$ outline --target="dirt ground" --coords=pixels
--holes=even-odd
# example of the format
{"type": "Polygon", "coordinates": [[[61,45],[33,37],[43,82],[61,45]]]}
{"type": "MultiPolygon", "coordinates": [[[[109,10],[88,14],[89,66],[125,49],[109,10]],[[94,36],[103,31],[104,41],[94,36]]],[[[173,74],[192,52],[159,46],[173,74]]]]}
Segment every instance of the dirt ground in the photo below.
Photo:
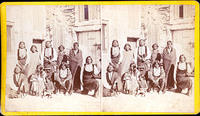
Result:
{"type": "Polygon", "coordinates": [[[44,98],[33,96],[28,95],[23,98],[20,98],[10,99],[6,97],[6,103],[5,105],[6,111],[40,111],[57,111],[72,112],[70,111],[77,112],[97,112],[101,111],[108,112],[194,112],[194,95],[189,96],[182,94],[168,91],[164,94],[159,94],[155,92],[149,93],[147,93],[145,97],[137,96],[136,97],[132,95],[120,94],[118,96],[110,97],[102,97],[95,98],[91,96],[87,95],[82,95],[77,93],[73,93],[71,96],[60,94],[56,94],[52,95],[52,98],[50,98],[44,97],[44,98]]]}

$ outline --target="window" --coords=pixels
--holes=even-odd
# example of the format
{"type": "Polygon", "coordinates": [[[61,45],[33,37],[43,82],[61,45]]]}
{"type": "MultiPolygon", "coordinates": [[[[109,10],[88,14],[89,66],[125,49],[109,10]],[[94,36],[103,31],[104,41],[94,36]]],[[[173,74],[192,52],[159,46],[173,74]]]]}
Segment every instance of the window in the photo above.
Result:
{"type": "Polygon", "coordinates": [[[87,20],[88,20],[88,16],[89,18],[88,13],[88,5],[84,5],[84,19],[87,20]]]}
{"type": "Polygon", "coordinates": [[[183,18],[183,5],[180,5],[179,8],[179,18],[183,18]]]}

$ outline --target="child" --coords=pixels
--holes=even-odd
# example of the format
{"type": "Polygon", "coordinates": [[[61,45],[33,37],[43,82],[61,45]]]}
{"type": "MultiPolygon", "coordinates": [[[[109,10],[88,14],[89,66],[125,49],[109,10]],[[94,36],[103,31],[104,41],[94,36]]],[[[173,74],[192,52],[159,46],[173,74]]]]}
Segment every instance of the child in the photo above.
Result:
{"type": "Polygon", "coordinates": [[[145,94],[147,90],[148,86],[145,78],[146,72],[145,64],[141,64],[141,66],[140,64],[138,68],[140,72],[140,75],[138,77],[138,81],[139,87],[138,94],[142,96],[145,96],[145,94]]]}
{"type": "Polygon", "coordinates": [[[17,52],[17,56],[18,62],[21,67],[23,72],[25,71],[25,67],[27,59],[27,50],[25,46],[25,42],[21,41],[19,44],[19,47],[17,52]]]}
{"type": "Polygon", "coordinates": [[[35,74],[32,75],[30,79],[31,84],[30,93],[33,95],[41,96],[42,97],[44,96],[45,86],[45,78],[46,74],[43,70],[43,68],[41,64],[37,65],[37,66],[35,74]]]}
{"type": "Polygon", "coordinates": [[[61,45],[57,48],[59,49],[57,60],[57,63],[58,67],[61,65],[63,58],[65,54],[65,50],[64,52],[65,48],[63,45],[61,45]]]}
{"type": "Polygon", "coordinates": [[[120,49],[119,44],[117,40],[113,40],[110,55],[111,53],[111,63],[116,67],[114,67],[117,72],[119,67],[119,66],[121,58],[120,60],[121,56],[120,58],[120,49]]]}
{"type": "Polygon", "coordinates": [[[160,63],[161,61],[161,54],[159,53],[158,46],[159,48],[158,43],[157,45],[156,43],[152,45],[153,50],[152,51],[151,58],[151,62],[153,65],[155,61],[158,60],[160,63]]]}
{"type": "Polygon", "coordinates": [[[22,72],[22,70],[20,66],[18,65],[17,64],[14,70],[13,80],[15,85],[17,86],[15,87],[18,87],[17,93],[20,94],[22,93],[22,96],[24,96],[26,92],[27,94],[29,90],[29,86],[28,79],[22,72]]]}
{"type": "Polygon", "coordinates": [[[50,66],[47,66],[45,69],[46,76],[45,77],[45,85],[46,89],[45,92],[45,96],[49,97],[50,98],[51,98],[53,93],[55,89],[53,81],[54,83],[55,79],[56,78],[53,78],[55,75],[54,71],[53,73],[50,66]]]}
{"type": "Polygon", "coordinates": [[[60,67],[59,70],[59,76],[58,74],[59,78],[57,78],[57,82],[58,82],[56,85],[56,86],[58,89],[59,90],[64,89],[64,91],[65,89],[64,94],[69,93],[70,95],[70,90],[72,86],[72,76],[71,72],[69,68],[69,64],[63,62],[60,67]]]}
{"type": "Polygon", "coordinates": [[[137,92],[139,87],[138,82],[139,72],[136,67],[136,65],[133,61],[133,63],[131,63],[129,67],[129,71],[125,73],[123,77],[124,85],[124,92],[127,94],[132,94],[137,95],[137,92]]]}

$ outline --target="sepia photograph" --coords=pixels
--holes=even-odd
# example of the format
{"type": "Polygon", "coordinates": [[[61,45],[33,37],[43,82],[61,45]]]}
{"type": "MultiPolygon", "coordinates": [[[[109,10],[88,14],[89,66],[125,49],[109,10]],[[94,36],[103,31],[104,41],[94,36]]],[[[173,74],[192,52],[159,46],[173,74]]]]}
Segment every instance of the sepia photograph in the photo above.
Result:
{"type": "Polygon", "coordinates": [[[151,4],[103,5],[30,5],[6,5],[6,53],[5,102],[5,112],[134,112],[163,112],[176,113],[180,112],[187,113],[195,113],[195,108],[195,37],[196,30],[195,22],[196,18],[195,11],[196,5],[186,4],[161,4],[155,5],[151,4]]]}

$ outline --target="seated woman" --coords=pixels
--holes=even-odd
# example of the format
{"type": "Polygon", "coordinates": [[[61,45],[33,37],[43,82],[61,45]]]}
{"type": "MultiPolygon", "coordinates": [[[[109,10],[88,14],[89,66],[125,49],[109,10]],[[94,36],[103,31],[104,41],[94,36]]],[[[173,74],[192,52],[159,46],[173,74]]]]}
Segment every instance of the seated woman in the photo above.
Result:
{"type": "Polygon", "coordinates": [[[17,86],[15,87],[18,87],[17,93],[23,96],[26,95],[24,94],[29,92],[29,87],[28,78],[24,75],[26,74],[22,73],[22,70],[20,66],[18,65],[17,64],[14,70],[13,80],[15,85],[17,86]]]}
{"type": "Polygon", "coordinates": [[[186,61],[186,57],[182,54],[181,56],[180,54],[179,61],[177,64],[176,80],[177,82],[177,89],[176,91],[181,93],[182,90],[187,88],[187,91],[186,95],[190,95],[191,94],[192,82],[192,80],[187,76],[191,73],[191,69],[190,66],[186,61]]]}
{"type": "Polygon", "coordinates": [[[129,71],[124,74],[123,77],[124,92],[127,94],[132,94],[136,95],[137,93],[137,91],[139,87],[138,82],[138,78],[140,74],[136,67],[136,65],[134,62],[130,64],[129,71]]]}
{"type": "Polygon", "coordinates": [[[82,94],[88,94],[89,91],[94,90],[94,95],[92,96],[97,97],[97,95],[99,87],[99,83],[96,79],[96,77],[99,73],[99,71],[98,71],[96,66],[93,64],[92,63],[93,61],[91,57],[92,56],[88,56],[86,59],[86,64],[84,64],[83,79],[83,89],[82,94]]]}
{"type": "Polygon", "coordinates": [[[30,94],[43,97],[44,96],[45,88],[45,80],[46,74],[43,70],[43,68],[41,64],[39,64],[38,66],[37,64],[36,71],[33,75],[31,75],[30,79],[31,85],[30,90],[30,94]]]}
{"type": "Polygon", "coordinates": [[[58,78],[56,78],[56,91],[59,90],[59,91],[64,90],[64,94],[68,93],[71,94],[69,90],[71,89],[72,85],[72,76],[71,72],[69,68],[69,64],[68,64],[64,62],[62,62],[60,68],[59,66],[58,76],[57,74],[58,78]]]}
{"type": "Polygon", "coordinates": [[[157,59],[153,64],[152,68],[151,69],[149,78],[150,82],[149,87],[150,91],[152,89],[154,89],[152,90],[157,89],[158,94],[160,91],[164,92],[165,80],[164,82],[165,77],[165,73],[163,67],[163,65],[162,67],[157,59]]]}

